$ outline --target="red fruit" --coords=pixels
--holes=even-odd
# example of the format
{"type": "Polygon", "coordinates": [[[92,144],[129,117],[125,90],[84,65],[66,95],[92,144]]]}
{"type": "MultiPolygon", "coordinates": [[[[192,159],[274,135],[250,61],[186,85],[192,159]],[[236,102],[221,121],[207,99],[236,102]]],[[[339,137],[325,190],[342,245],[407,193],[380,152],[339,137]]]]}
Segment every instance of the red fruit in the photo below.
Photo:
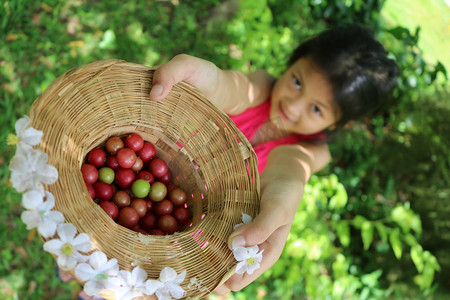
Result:
{"type": "Polygon", "coordinates": [[[138,134],[134,133],[130,134],[125,138],[125,146],[130,149],[136,152],[137,151],[141,150],[143,148],[144,144],[143,138],[138,134]]]}
{"type": "Polygon", "coordinates": [[[140,198],[136,198],[131,201],[130,207],[134,208],[137,212],[140,218],[144,217],[147,211],[147,204],[145,200],[140,198]]]}
{"type": "Polygon", "coordinates": [[[146,171],[142,171],[137,174],[136,179],[141,179],[145,180],[151,184],[155,182],[154,177],[150,172],[146,171]]]}
{"type": "Polygon", "coordinates": [[[160,178],[164,176],[168,171],[169,170],[168,165],[164,160],[159,158],[156,158],[151,161],[150,160],[149,166],[154,177],[160,178]]]}
{"type": "Polygon", "coordinates": [[[164,235],[164,232],[162,230],[158,229],[151,229],[153,230],[149,231],[149,234],[154,235],[164,235]]]}
{"type": "Polygon", "coordinates": [[[187,200],[187,195],[183,190],[179,188],[175,188],[168,193],[167,198],[173,202],[174,206],[181,206],[185,204],[187,200]]]}
{"type": "Polygon", "coordinates": [[[107,166],[115,171],[120,167],[120,166],[117,160],[117,157],[113,155],[108,155],[106,160],[106,164],[107,166]]]}
{"type": "Polygon", "coordinates": [[[113,193],[113,189],[111,185],[104,182],[98,182],[94,184],[95,194],[96,198],[102,201],[109,201],[112,197],[113,193]]]}
{"type": "Polygon", "coordinates": [[[113,203],[109,201],[103,201],[99,203],[99,206],[114,220],[118,217],[119,213],[119,210],[117,206],[113,203]]]}
{"type": "Polygon", "coordinates": [[[170,168],[166,173],[166,174],[162,176],[159,180],[160,181],[166,185],[167,185],[171,182],[172,178],[172,174],[170,170],[170,168]]]}
{"type": "Polygon", "coordinates": [[[83,178],[86,183],[93,184],[98,180],[98,171],[96,167],[94,165],[90,164],[83,164],[81,167],[81,171],[83,178]]]}
{"type": "Polygon", "coordinates": [[[167,191],[168,193],[172,191],[173,189],[178,188],[178,186],[172,183],[169,183],[167,186],[167,191]]]}
{"type": "Polygon", "coordinates": [[[173,209],[173,205],[171,201],[166,199],[165,199],[160,202],[158,202],[154,208],[154,210],[155,214],[159,216],[168,215],[172,213],[173,209]]]}
{"type": "Polygon", "coordinates": [[[148,212],[144,217],[142,217],[139,223],[142,229],[148,231],[157,227],[158,217],[152,213],[148,212]]]}
{"type": "Polygon", "coordinates": [[[126,192],[121,190],[114,193],[112,200],[119,208],[123,208],[128,206],[131,204],[131,200],[129,194],[126,192]]]}
{"type": "Polygon", "coordinates": [[[146,199],[147,207],[147,212],[152,212],[154,207],[156,203],[153,201],[149,199],[146,199]]]}
{"type": "Polygon", "coordinates": [[[104,165],[106,158],[106,152],[102,149],[97,147],[97,148],[92,149],[88,154],[88,162],[98,168],[104,165]]]}
{"type": "Polygon", "coordinates": [[[183,207],[177,207],[173,212],[172,214],[177,221],[178,225],[182,226],[186,225],[190,222],[189,211],[187,208],[183,207]]]}
{"type": "Polygon", "coordinates": [[[156,155],[156,151],[155,147],[152,143],[148,142],[144,142],[144,144],[142,148],[137,153],[137,154],[142,160],[145,163],[149,161],[156,155]]]}
{"type": "Polygon", "coordinates": [[[143,162],[141,158],[137,156],[135,164],[131,167],[132,170],[137,173],[138,172],[143,168],[143,162]]]}
{"type": "Polygon", "coordinates": [[[131,228],[137,225],[139,221],[139,216],[137,212],[134,208],[130,207],[125,207],[119,211],[119,215],[118,220],[119,224],[128,228],[131,228]]]}
{"type": "Polygon", "coordinates": [[[96,198],[95,197],[95,190],[92,184],[90,184],[86,183],[87,188],[88,192],[92,199],[96,198]]]}
{"type": "Polygon", "coordinates": [[[169,215],[164,215],[159,218],[157,225],[159,229],[168,234],[172,234],[177,230],[178,226],[176,219],[173,216],[169,215]]]}
{"type": "Polygon", "coordinates": [[[131,150],[133,149],[126,148],[122,148],[124,149],[119,150],[117,154],[117,159],[120,166],[120,167],[125,168],[131,168],[136,162],[137,157],[135,151],[131,150]]]}
{"type": "Polygon", "coordinates": [[[116,172],[116,179],[119,186],[123,188],[129,188],[135,180],[135,173],[130,169],[123,168],[119,168],[116,172]]]}
{"type": "Polygon", "coordinates": [[[119,137],[112,137],[108,139],[105,145],[105,149],[111,154],[115,155],[120,149],[124,148],[124,144],[121,138],[119,137]]]}

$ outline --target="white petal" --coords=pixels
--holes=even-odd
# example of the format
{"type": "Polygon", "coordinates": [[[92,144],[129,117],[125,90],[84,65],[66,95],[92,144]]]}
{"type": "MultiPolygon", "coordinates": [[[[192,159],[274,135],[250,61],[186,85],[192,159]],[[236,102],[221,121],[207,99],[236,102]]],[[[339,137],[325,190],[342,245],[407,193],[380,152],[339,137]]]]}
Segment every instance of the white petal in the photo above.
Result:
{"type": "Polygon", "coordinates": [[[39,233],[45,238],[48,238],[54,236],[56,231],[57,225],[53,220],[43,217],[45,218],[42,218],[38,228],[39,233]]]}
{"type": "Polygon", "coordinates": [[[254,271],[260,268],[260,264],[257,262],[256,262],[252,265],[248,265],[247,268],[247,273],[251,275],[251,273],[252,275],[254,271]]]}
{"type": "Polygon", "coordinates": [[[89,258],[89,255],[83,255],[74,248],[72,255],[76,262],[80,263],[84,263],[88,262],[89,258]]]}
{"type": "Polygon", "coordinates": [[[84,286],[84,291],[85,291],[87,295],[92,296],[99,293],[104,290],[104,286],[102,281],[96,280],[91,280],[87,282],[86,282],[84,286]]]}
{"type": "Polygon", "coordinates": [[[177,284],[181,284],[184,280],[187,272],[186,271],[185,269],[184,271],[183,271],[178,275],[176,277],[174,281],[173,282],[177,284]]]}
{"type": "Polygon", "coordinates": [[[236,267],[235,272],[235,273],[240,274],[244,274],[247,270],[248,265],[247,265],[246,261],[241,261],[243,262],[239,262],[236,267]]]}
{"type": "Polygon", "coordinates": [[[64,216],[61,212],[57,211],[49,211],[43,216],[46,218],[53,221],[56,225],[58,225],[64,222],[64,216]]]}
{"type": "Polygon", "coordinates": [[[63,254],[58,256],[57,261],[58,266],[62,268],[64,270],[69,270],[74,269],[77,263],[75,259],[71,256],[68,256],[63,254]]]}
{"type": "Polygon", "coordinates": [[[109,277],[107,281],[105,283],[105,288],[107,289],[115,292],[116,291],[124,284],[123,278],[121,277],[109,277]]]}
{"type": "Polygon", "coordinates": [[[44,243],[43,247],[45,251],[49,252],[55,255],[60,255],[62,246],[64,245],[62,241],[58,239],[54,239],[44,243]]]}
{"type": "Polygon", "coordinates": [[[40,224],[41,218],[38,212],[34,210],[33,211],[29,210],[31,211],[26,211],[22,212],[21,216],[22,222],[28,226],[26,226],[27,230],[28,230],[32,229],[36,227],[40,224]]]}
{"type": "Polygon", "coordinates": [[[161,288],[163,289],[159,289],[156,293],[156,294],[158,298],[158,300],[171,300],[171,297],[169,292],[167,288],[161,288]]]}
{"type": "Polygon", "coordinates": [[[72,244],[74,248],[78,251],[85,252],[87,252],[91,250],[91,243],[89,235],[85,233],[82,233],[73,239],[72,244]]]}
{"type": "Polygon", "coordinates": [[[131,299],[133,298],[129,298],[132,296],[130,292],[130,288],[128,287],[119,287],[119,288],[115,290],[115,299],[118,300],[122,300],[131,299]]]}
{"type": "Polygon", "coordinates": [[[89,262],[92,267],[98,270],[99,269],[101,269],[107,262],[107,258],[105,254],[103,252],[99,251],[96,251],[90,255],[89,262]]]}
{"type": "Polygon", "coordinates": [[[149,295],[151,295],[153,294],[164,285],[164,284],[159,281],[160,280],[154,280],[150,279],[145,282],[145,293],[149,295]]]}
{"type": "Polygon", "coordinates": [[[74,225],[70,223],[63,223],[58,226],[57,231],[58,234],[61,239],[61,241],[71,243],[75,236],[77,232],[77,231],[74,225]]]}
{"type": "Polygon", "coordinates": [[[250,256],[251,257],[255,256],[259,250],[259,247],[257,246],[251,246],[253,247],[249,247],[245,248],[247,249],[250,256]]]}
{"type": "Polygon", "coordinates": [[[43,132],[32,127],[29,128],[23,131],[19,138],[24,142],[32,146],[35,146],[39,144],[42,138],[43,134],[43,132]]]}
{"type": "Polygon", "coordinates": [[[245,224],[243,223],[238,223],[240,224],[236,224],[233,228],[233,231],[237,230],[239,228],[245,224]]]}
{"type": "Polygon", "coordinates": [[[164,267],[160,273],[160,279],[162,283],[163,283],[175,280],[177,276],[177,275],[176,271],[173,268],[169,267],[164,267]]]}
{"type": "Polygon", "coordinates": [[[252,217],[247,214],[243,213],[242,214],[242,220],[244,224],[247,224],[252,222],[252,217]]]}
{"type": "Polygon", "coordinates": [[[57,169],[53,166],[48,164],[45,164],[41,169],[38,174],[39,174],[38,177],[39,181],[45,184],[52,184],[56,182],[58,178],[58,173],[57,169]]]}
{"type": "Polygon", "coordinates": [[[119,267],[116,259],[112,259],[108,261],[108,262],[104,267],[104,271],[103,273],[108,276],[117,276],[117,275],[119,271],[119,267]]]}
{"type": "Polygon", "coordinates": [[[263,256],[262,254],[264,250],[261,251],[253,257],[255,261],[260,262],[262,261],[263,256]]]}
{"type": "Polygon", "coordinates": [[[27,209],[34,209],[38,207],[43,204],[44,199],[44,195],[41,191],[35,190],[31,190],[26,192],[22,195],[22,206],[27,209]]]}
{"type": "Polygon", "coordinates": [[[15,154],[18,155],[25,155],[29,152],[33,150],[33,146],[25,142],[19,140],[19,141],[16,145],[16,150],[15,154]]]}
{"type": "Polygon", "coordinates": [[[144,286],[144,282],[147,278],[147,273],[143,269],[139,267],[136,267],[132,270],[131,275],[131,284],[137,287],[142,287],[144,286]]]}
{"type": "Polygon", "coordinates": [[[168,283],[167,286],[168,289],[170,293],[173,298],[178,299],[182,298],[185,294],[185,290],[183,289],[178,285],[172,283],[168,283]]]}
{"type": "Polygon", "coordinates": [[[77,265],[75,269],[75,275],[80,279],[83,281],[88,281],[93,279],[99,273],[89,264],[85,263],[81,263],[77,265]]]}
{"type": "Polygon", "coordinates": [[[236,260],[238,261],[242,261],[249,258],[248,253],[248,252],[247,248],[243,247],[238,247],[233,250],[233,254],[236,260]]]}
{"type": "Polygon", "coordinates": [[[16,121],[15,126],[15,130],[17,135],[19,136],[25,129],[29,127],[30,123],[30,118],[26,115],[16,121]]]}

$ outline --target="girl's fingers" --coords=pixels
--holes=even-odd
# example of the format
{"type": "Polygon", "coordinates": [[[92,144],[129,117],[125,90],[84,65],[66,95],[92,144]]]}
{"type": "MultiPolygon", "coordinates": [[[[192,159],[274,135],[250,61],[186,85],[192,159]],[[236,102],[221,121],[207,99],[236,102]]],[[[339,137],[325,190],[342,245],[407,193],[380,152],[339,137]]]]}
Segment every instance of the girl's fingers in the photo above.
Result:
{"type": "Polygon", "coordinates": [[[260,251],[264,250],[260,268],[258,269],[251,275],[246,273],[241,275],[239,274],[235,274],[228,279],[224,284],[216,288],[214,292],[219,295],[223,295],[231,291],[238,291],[242,289],[251,283],[267,270],[274,265],[279,258],[282,252],[288,236],[290,229],[291,225],[284,225],[276,230],[265,242],[259,245],[260,251]]]}
{"type": "Polygon", "coordinates": [[[285,207],[274,201],[272,202],[261,203],[261,209],[258,215],[251,223],[243,225],[231,234],[228,240],[229,248],[233,249],[237,247],[245,247],[259,245],[265,242],[273,233],[273,232],[281,227],[291,223],[293,214],[288,211],[285,207]]]}

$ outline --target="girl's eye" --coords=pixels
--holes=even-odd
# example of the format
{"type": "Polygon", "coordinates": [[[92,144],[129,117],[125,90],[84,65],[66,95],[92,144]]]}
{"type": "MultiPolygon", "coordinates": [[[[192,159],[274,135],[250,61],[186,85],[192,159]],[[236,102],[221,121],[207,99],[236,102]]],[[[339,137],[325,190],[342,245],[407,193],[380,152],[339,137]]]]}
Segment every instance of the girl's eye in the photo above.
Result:
{"type": "Polygon", "coordinates": [[[318,115],[322,115],[321,111],[319,107],[315,105],[312,105],[312,109],[314,113],[318,115]]]}
{"type": "Polygon", "coordinates": [[[294,87],[298,90],[300,90],[302,86],[299,80],[294,75],[293,77],[293,81],[294,87]]]}

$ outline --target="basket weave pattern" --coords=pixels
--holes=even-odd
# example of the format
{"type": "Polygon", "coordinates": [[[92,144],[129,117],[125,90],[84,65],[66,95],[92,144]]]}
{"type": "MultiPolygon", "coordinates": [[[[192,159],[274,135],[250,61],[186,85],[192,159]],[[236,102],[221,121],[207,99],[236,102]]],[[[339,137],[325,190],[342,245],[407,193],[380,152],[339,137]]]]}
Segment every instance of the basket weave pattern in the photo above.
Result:
{"type": "MultiPolygon", "coordinates": [[[[148,99],[154,69],[118,60],[106,60],[92,63],[75,70],[68,71],[53,82],[33,104],[29,114],[33,127],[43,131],[44,135],[39,148],[49,155],[49,163],[58,169],[60,179],[54,184],[46,187],[55,197],[55,209],[63,213],[67,222],[74,224],[78,231],[89,234],[92,244],[92,252],[98,250],[104,252],[109,259],[116,258],[121,270],[131,270],[135,265],[143,268],[151,279],[157,279],[162,268],[168,266],[179,272],[186,270],[187,276],[181,287],[187,291],[186,297],[204,297],[232,273],[236,261],[227,246],[227,239],[234,225],[240,223],[242,211],[254,217],[259,209],[259,179],[256,156],[250,144],[227,115],[208,101],[190,85],[182,83],[176,85],[165,100],[157,102],[148,99]],[[102,146],[110,136],[121,136],[132,132],[138,133],[147,141],[154,143],[159,157],[167,161],[173,174],[173,181],[190,195],[187,202],[192,214],[193,225],[181,232],[165,236],[146,236],[130,230],[114,222],[90,197],[82,177],[80,169],[88,152],[96,146],[102,146]]],[[[112,298],[107,291],[103,297],[112,298]]]]}

